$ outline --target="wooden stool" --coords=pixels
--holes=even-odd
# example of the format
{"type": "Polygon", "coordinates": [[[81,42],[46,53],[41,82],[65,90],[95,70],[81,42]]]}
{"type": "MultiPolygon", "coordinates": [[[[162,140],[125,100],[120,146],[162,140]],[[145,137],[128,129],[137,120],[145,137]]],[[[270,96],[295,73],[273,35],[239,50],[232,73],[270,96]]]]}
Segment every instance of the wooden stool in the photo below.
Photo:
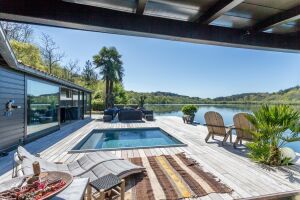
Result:
{"type": "Polygon", "coordinates": [[[123,178],[122,180],[116,176],[112,174],[108,174],[108,175],[102,177],[90,183],[90,186],[96,190],[98,192],[96,192],[91,196],[95,199],[100,200],[104,200],[107,198],[111,199],[115,199],[120,196],[121,200],[124,200],[125,196],[125,181],[123,178]]]}

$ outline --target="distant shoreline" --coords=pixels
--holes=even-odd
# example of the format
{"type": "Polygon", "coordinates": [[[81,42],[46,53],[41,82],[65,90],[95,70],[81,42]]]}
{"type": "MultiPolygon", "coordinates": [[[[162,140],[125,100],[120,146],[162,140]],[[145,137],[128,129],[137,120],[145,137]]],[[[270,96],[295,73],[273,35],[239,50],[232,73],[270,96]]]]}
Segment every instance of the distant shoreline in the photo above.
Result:
{"type": "MultiPolygon", "coordinates": [[[[264,102],[220,102],[202,103],[163,103],[145,104],[146,105],[190,105],[188,104],[197,105],[258,105],[269,104],[274,105],[278,104],[293,105],[300,105],[300,102],[266,102],[262,101],[264,102]]],[[[116,104],[116,106],[137,106],[137,104],[131,104],[127,105],[123,104],[116,104]]]]}

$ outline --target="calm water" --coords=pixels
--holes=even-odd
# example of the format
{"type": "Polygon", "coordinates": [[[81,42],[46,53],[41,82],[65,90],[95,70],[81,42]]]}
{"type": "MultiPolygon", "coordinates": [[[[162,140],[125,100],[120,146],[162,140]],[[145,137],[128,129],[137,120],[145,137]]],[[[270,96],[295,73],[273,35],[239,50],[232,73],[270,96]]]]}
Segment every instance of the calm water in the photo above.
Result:
{"type": "MultiPolygon", "coordinates": [[[[224,120],[225,125],[232,125],[233,123],[233,116],[237,113],[244,112],[251,113],[257,109],[258,109],[258,106],[254,105],[199,105],[198,111],[197,112],[195,116],[195,121],[201,124],[204,124],[205,122],[204,118],[204,114],[209,111],[214,111],[219,112],[222,116],[224,120]]],[[[153,110],[156,116],[177,116],[181,117],[183,114],[181,111],[182,105],[147,105],[146,108],[150,110],[153,110]]],[[[295,151],[300,152],[300,142],[293,142],[295,143],[290,143],[286,146],[288,146],[294,149],[295,151]]],[[[299,106],[295,106],[295,110],[296,108],[299,112],[300,111],[300,107],[299,106]]]]}
{"type": "Polygon", "coordinates": [[[103,131],[99,130],[99,131],[95,130],[87,139],[77,150],[92,149],[105,149],[124,148],[128,149],[129,148],[143,147],[166,146],[175,146],[182,145],[182,143],[158,128],[153,128],[149,129],[129,129],[113,130],[103,131]]]}

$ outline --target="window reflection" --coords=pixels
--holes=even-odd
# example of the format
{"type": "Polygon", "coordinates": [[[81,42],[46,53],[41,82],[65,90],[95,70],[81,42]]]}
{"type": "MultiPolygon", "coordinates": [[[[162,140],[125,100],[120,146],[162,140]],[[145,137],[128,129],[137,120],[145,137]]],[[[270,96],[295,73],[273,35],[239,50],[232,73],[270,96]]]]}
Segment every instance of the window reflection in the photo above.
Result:
{"type": "Polygon", "coordinates": [[[85,109],[84,115],[85,119],[86,117],[90,117],[91,115],[91,104],[90,106],[91,100],[91,95],[88,93],[84,93],[84,111],[85,109]]]}
{"type": "Polygon", "coordinates": [[[29,79],[27,81],[27,107],[28,105],[27,112],[27,134],[30,134],[38,132],[48,128],[53,127],[58,125],[58,117],[59,95],[59,87],[54,85],[29,79]]]}

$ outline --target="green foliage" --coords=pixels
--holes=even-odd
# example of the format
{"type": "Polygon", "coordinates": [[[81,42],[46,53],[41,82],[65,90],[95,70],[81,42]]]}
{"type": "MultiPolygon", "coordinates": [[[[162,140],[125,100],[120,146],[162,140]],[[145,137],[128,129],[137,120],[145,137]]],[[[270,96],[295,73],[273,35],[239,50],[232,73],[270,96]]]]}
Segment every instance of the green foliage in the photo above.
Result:
{"type": "MultiPolygon", "coordinates": [[[[102,76],[102,80],[98,80],[98,77],[91,62],[89,61],[86,62],[82,72],[80,75],[75,71],[77,66],[77,62],[69,63],[69,67],[62,67],[58,62],[53,64],[52,67],[51,73],[63,79],[68,80],[82,86],[87,88],[93,91],[92,96],[92,110],[104,110],[105,94],[105,85],[103,80],[106,80],[106,74],[109,78],[108,88],[111,93],[111,96],[114,101],[119,104],[128,104],[128,98],[127,93],[121,83],[124,75],[124,70],[122,65],[121,56],[118,52],[114,47],[109,48],[103,47],[99,53],[93,57],[95,66],[100,68],[100,73],[102,76]]],[[[29,43],[21,42],[15,40],[11,40],[10,43],[16,55],[18,60],[22,61],[26,65],[45,71],[47,71],[47,67],[45,67],[42,58],[41,53],[39,48],[33,44],[29,43]]],[[[54,44],[55,45],[54,41],[50,41],[54,44]]]]}
{"type": "Polygon", "coordinates": [[[100,99],[92,99],[92,110],[95,111],[101,111],[105,109],[104,102],[100,99]]]}
{"type": "Polygon", "coordinates": [[[115,103],[118,104],[127,104],[128,102],[128,98],[125,90],[122,84],[118,83],[117,82],[114,86],[113,93],[115,97],[115,103]]]}
{"type": "Polygon", "coordinates": [[[111,48],[103,47],[98,54],[94,55],[93,58],[93,63],[97,66],[95,67],[100,69],[100,73],[102,76],[102,80],[104,80],[106,84],[105,95],[105,107],[113,107],[114,104],[116,99],[116,94],[113,93],[115,83],[122,83],[123,78],[124,74],[123,62],[121,60],[121,56],[115,47],[109,47],[111,48]]]}
{"type": "Polygon", "coordinates": [[[89,86],[95,84],[97,81],[97,75],[93,67],[91,62],[89,60],[87,61],[86,62],[82,72],[82,78],[86,85],[89,86]]]}
{"type": "Polygon", "coordinates": [[[197,111],[198,110],[197,106],[193,105],[186,105],[184,106],[183,106],[181,110],[182,110],[182,112],[186,115],[194,115],[197,111]]]}
{"type": "Polygon", "coordinates": [[[285,160],[281,160],[280,148],[289,142],[300,141],[299,132],[300,128],[299,127],[300,114],[291,107],[287,105],[272,105],[274,106],[262,105],[253,115],[249,115],[248,119],[254,126],[256,130],[252,132],[254,138],[254,142],[248,144],[249,150],[249,154],[250,158],[258,162],[263,163],[274,166],[277,166],[287,162],[285,160]],[[290,134],[284,134],[289,130],[293,132],[290,134]]]}
{"type": "Polygon", "coordinates": [[[145,96],[146,98],[144,103],[147,104],[193,104],[208,103],[210,102],[206,99],[202,99],[198,97],[190,97],[176,94],[172,93],[164,92],[141,93],[136,92],[132,91],[127,91],[128,98],[130,103],[133,104],[139,104],[140,96],[145,96]]]}
{"type": "Polygon", "coordinates": [[[43,64],[40,51],[38,47],[34,45],[29,43],[21,42],[15,40],[11,40],[10,43],[13,50],[18,60],[20,60],[23,64],[42,70],[46,71],[46,68],[43,64]]]}
{"type": "Polygon", "coordinates": [[[278,91],[279,92],[267,93],[248,93],[238,94],[230,96],[224,97],[220,97],[213,99],[215,102],[220,103],[236,103],[243,104],[247,103],[258,104],[264,103],[283,104],[298,104],[300,103],[299,98],[300,100],[300,88],[299,86],[295,86],[287,89],[278,91]]]}
{"type": "Polygon", "coordinates": [[[262,163],[268,163],[265,161],[267,161],[269,157],[270,147],[271,146],[266,143],[258,142],[250,142],[245,145],[248,147],[250,153],[248,154],[250,159],[251,159],[257,162],[262,163]]]}
{"type": "Polygon", "coordinates": [[[148,98],[144,95],[141,95],[139,99],[139,106],[140,108],[144,108],[146,98],[148,98]]]}

